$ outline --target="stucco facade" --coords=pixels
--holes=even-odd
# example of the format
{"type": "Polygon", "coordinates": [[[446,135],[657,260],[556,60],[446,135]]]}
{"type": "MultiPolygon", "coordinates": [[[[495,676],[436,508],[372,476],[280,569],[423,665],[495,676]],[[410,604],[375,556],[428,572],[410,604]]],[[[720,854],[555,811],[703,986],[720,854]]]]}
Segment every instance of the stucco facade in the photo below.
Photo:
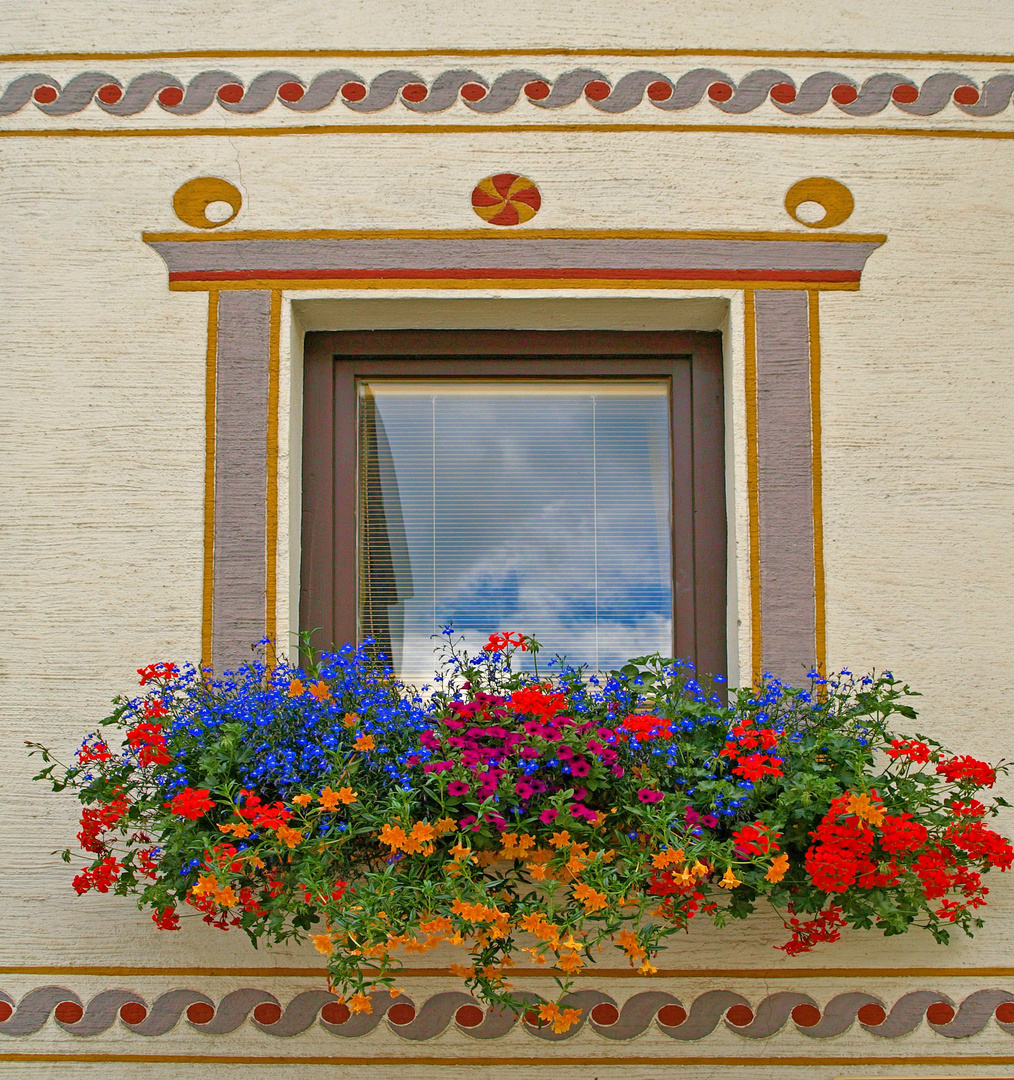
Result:
{"type": "MultiPolygon", "coordinates": [[[[0,1061],[9,1076],[416,1075],[601,1077],[980,1076],[1014,1075],[1014,1026],[992,1010],[1014,997],[1014,885],[995,879],[981,934],[942,949],[917,933],[887,940],[866,933],[791,962],[775,951],[776,922],[693,932],[652,981],[592,969],[580,984],[622,1004],[649,989],[678,998],[694,1027],[662,1029],[647,1004],[632,1009],[626,1038],[590,1022],[564,1040],[542,1040],[519,1024],[488,1039],[453,1023],[419,1037],[384,1020],[357,1037],[316,1022],[319,967],[310,951],[254,953],[240,936],[198,927],[161,935],[129,900],[72,894],[67,867],[49,853],[74,836],[75,806],[32,785],[26,738],[71,751],[141,664],[164,658],[210,659],[230,587],[266,616],[257,630],[290,645],[298,625],[302,345],[307,330],[414,328],[721,330],[725,369],[729,681],[748,682],[757,667],[825,660],[829,669],[889,668],[922,692],[920,729],[990,760],[1005,756],[1014,715],[1010,476],[1014,439],[1010,290],[1014,228],[1009,195],[1014,55],[1014,12],[997,4],[834,5],[515,4],[509,11],[373,0],[372,4],[178,5],[166,12],[105,3],[99,11],[41,10],[17,0],[0,15],[0,267],[3,499],[0,881],[0,1000],[20,1005],[0,1027],[0,1061]],[[481,179],[506,172],[529,178],[541,199],[531,220],[498,229],[473,212],[472,192],[481,179]],[[785,208],[787,191],[805,178],[828,178],[849,191],[855,206],[837,225],[817,229],[785,208]],[[237,191],[238,214],[220,229],[195,228],[172,199],[188,180],[217,177],[237,191]],[[263,382],[245,406],[221,399],[225,334],[263,320],[263,336],[234,346],[263,382]],[[252,490],[224,498],[228,418],[260,424],[252,490]],[[264,561],[215,580],[215,560],[250,521],[264,561]],[[135,1031],[116,1017],[119,1004],[138,999],[159,1024],[135,1031]],[[245,989],[204,1024],[187,1021],[185,1008],[245,989]],[[553,255],[552,243],[588,242],[586,274],[565,273],[580,257],[553,255]],[[855,1010],[875,1000],[887,1009],[885,1025],[862,1025],[855,1010]],[[62,1024],[51,1009],[64,1000],[85,1006],[84,1019],[62,1024]],[[823,1010],[816,1027],[788,1015],[801,1002],[823,1010]],[[746,1028],[721,1019],[736,1002],[753,1010],[746,1028]],[[259,1023],[252,1008],[275,999],[283,1019],[259,1023]],[[935,1025],[924,1015],[939,1000],[958,1010],[935,1025]],[[483,238],[479,273],[466,247],[483,238]],[[276,245],[241,257],[236,243],[276,245]],[[804,580],[805,602],[782,602],[804,580]]],[[[402,983],[416,1006],[456,987],[437,960],[402,983]]],[[[829,212],[843,206],[838,187],[825,190],[829,212]]]]}

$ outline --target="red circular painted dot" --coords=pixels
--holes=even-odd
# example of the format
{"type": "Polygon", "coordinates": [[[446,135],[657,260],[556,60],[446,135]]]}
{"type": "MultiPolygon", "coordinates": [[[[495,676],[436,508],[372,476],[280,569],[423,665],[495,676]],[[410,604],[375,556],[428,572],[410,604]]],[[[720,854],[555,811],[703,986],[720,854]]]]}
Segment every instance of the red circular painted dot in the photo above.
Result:
{"type": "Polygon", "coordinates": [[[401,93],[404,100],[415,103],[423,101],[428,96],[428,89],[423,83],[408,83],[402,88],[401,93]]]}
{"type": "Polygon", "coordinates": [[[114,104],[122,98],[123,93],[122,88],[115,84],[105,84],[99,88],[96,95],[99,101],[105,104],[114,104]]]}
{"type": "Polygon", "coordinates": [[[204,1024],[209,1022],[214,1016],[214,1009],[211,1005],[201,1002],[190,1004],[186,1011],[186,1016],[191,1023],[198,1024],[204,1024]]]}
{"type": "Polygon", "coordinates": [[[733,89],[731,85],[725,82],[714,82],[708,88],[708,95],[711,100],[718,102],[724,102],[730,99],[733,94],[733,89]]]}
{"type": "Polygon", "coordinates": [[[979,101],[980,95],[979,91],[975,87],[968,85],[956,87],[953,96],[955,102],[961,105],[967,106],[974,105],[979,101]]]}
{"type": "Polygon", "coordinates": [[[288,102],[297,102],[305,95],[305,88],[298,82],[291,81],[282,84],[278,90],[278,97],[282,100],[288,102]]]}
{"type": "Polygon", "coordinates": [[[909,84],[897,84],[892,92],[892,97],[895,102],[902,104],[909,104],[915,102],[919,95],[919,91],[916,86],[909,84]]]}
{"type": "Polygon", "coordinates": [[[458,1009],[455,1014],[455,1020],[458,1025],[465,1028],[473,1028],[478,1026],[484,1020],[485,1014],[482,1009],[475,1005],[465,1004],[458,1009]]]}
{"type": "Polygon", "coordinates": [[[542,100],[549,96],[550,90],[549,84],[541,80],[535,80],[524,85],[524,91],[527,97],[532,100],[542,100]]]}
{"type": "Polygon", "coordinates": [[[461,88],[460,92],[463,99],[470,102],[475,102],[483,99],[487,94],[487,88],[481,84],[477,83],[466,83],[461,88]]]}
{"type": "Polygon", "coordinates": [[[821,1014],[819,1008],[811,1004],[805,1003],[801,1003],[793,1008],[791,1012],[791,1016],[793,1020],[799,1027],[808,1028],[815,1026],[821,1020],[821,1014]]]}
{"type": "Polygon", "coordinates": [[[10,1018],[13,1013],[13,1006],[7,1002],[0,1001],[0,1022],[3,1022],[10,1018]]]}
{"type": "Polygon", "coordinates": [[[256,1021],[261,1024],[266,1025],[270,1025],[274,1024],[281,1018],[282,1012],[281,1008],[277,1004],[270,1002],[262,1002],[255,1007],[253,1014],[256,1021]]]}
{"type": "Polygon", "coordinates": [[[880,1004],[874,1003],[867,1003],[859,1008],[857,1014],[857,1018],[861,1024],[874,1027],[882,1024],[885,1020],[887,1015],[885,1010],[880,1004]]]}
{"type": "Polygon", "coordinates": [[[57,1004],[55,1010],[55,1018],[60,1022],[66,1024],[75,1024],[82,1018],[84,1010],[81,1005],[74,1002],[66,1001],[57,1004]]]}
{"type": "Polygon", "coordinates": [[[831,98],[839,105],[847,105],[852,103],[858,98],[858,91],[855,86],[848,84],[838,84],[831,89],[831,98]]]}
{"type": "Polygon", "coordinates": [[[944,1002],[936,1002],[927,1007],[926,1014],[926,1018],[929,1023],[936,1025],[944,1025],[949,1023],[954,1019],[955,1013],[953,1006],[944,1002]]]}
{"type": "Polygon", "coordinates": [[[603,80],[591,80],[585,85],[584,90],[586,97],[593,101],[601,101],[608,97],[611,92],[611,87],[609,83],[603,80]]]}
{"type": "Polygon", "coordinates": [[[591,1011],[591,1020],[596,1024],[603,1026],[610,1026],[616,1023],[619,1018],[619,1012],[615,1005],[607,1002],[599,1002],[591,1011]]]}
{"type": "Polygon", "coordinates": [[[325,1004],[321,1010],[321,1018],[327,1023],[338,1025],[344,1024],[351,1017],[351,1012],[348,1006],[341,1002],[335,1001],[325,1004]]]}
{"type": "Polygon", "coordinates": [[[162,89],[158,95],[158,100],[161,105],[171,108],[177,106],[183,101],[184,95],[183,91],[179,87],[170,86],[162,89]]]}
{"type": "Polygon", "coordinates": [[[220,101],[231,104],[235,104],[242,99],[244,93],[244,89],[239,83],[228,83],[221,86],[218,90],[217,95],[220,101]]]}
{"type": "Polygon", "coordinates": [[[673,88],[670,83],[660,80],[652,83],[647,87],[647,95],[650,100],[655,101],[664,101],[671,97],[673,93],[673,88]]]}
{"type": "Polygon", "coordinates": [[[748,1007],[744,1005],[733,1005],[727,1010],[726,1015],[727,1020],[735,1026],[740,1027],[746,1026],[752,1022],[754,1018],[753,1011],[748,1007]]]}
{"type": "Polygon", "coordinates": [[[770,91],[770,95],[773,100],[782,104],[787,104],[793,102],[796,97],[796,87],[790,83],[780,83],[773,86],[770,91]]]}
{"type": "Polygon", "coordinates": [[[416,1011],[414,1007],[406,1003],[399,1003],[393,1005],[388,1009],[387,1016],[391,1023],[401,1026],[409,1023],[415,1019],[416,1011]]]}
{"type": "Polygon", "coordinates": [[[367,92],[365,84],[350,81],[342,85],[340,92],[343,98],[348,101],[357,102],[365,98],[367,92]]]}
{"type": "Polygon", "coordinates": [[[138,1002],[129,1002],[120,1007],[119,1015],[124,1024],[135,1025],[143,1022],[147,1015],[147,1010],[145,1006],[138,1002]]]}
{"type": "Polygon", "coordinates": [[[524,1015],[524,1022],[531,1026],[539,1026],[541,1023],[541,1019],[537,1010],[528,1010],[524,1015]]]}
{"type": "Polygon", "coordinates": [[[681,1006],[673,1004],[667,1004],[658,1011],[657,1018],[660,1024],[667,1027],[675,1027],[681,1025],[686,1019],[687,1013],[681,1006]]]}
{"type": "Polygon", "coordinates": [[[1014,1002],[1009,1001],[1002,1003],[996,1007],[995,1014],[997,1020],[1001,1023],[1014,1024],[1014,1002]]]}
{"type": "Polygon", "coordinates": [[[48,84],[37,86],[33,93],[33,97],[36,102],[40,104],[49,104],[56,100],[58,94],[56,89],[48,84]]]}

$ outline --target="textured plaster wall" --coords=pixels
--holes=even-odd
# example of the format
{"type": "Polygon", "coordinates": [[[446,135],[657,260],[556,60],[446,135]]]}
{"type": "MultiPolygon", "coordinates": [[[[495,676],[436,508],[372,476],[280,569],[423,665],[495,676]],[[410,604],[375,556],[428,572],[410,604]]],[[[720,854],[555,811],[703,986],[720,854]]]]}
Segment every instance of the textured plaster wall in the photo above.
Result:
{"type": "MultiPolygon", "coordinates": [[[[1008,553],[1013,517],[1014,375],[1009,283],[1014,267],[1014,217],[1009,200],[1010,148],[1004,141],[742,133],[447,132],[256,138],[19,138],[0,141],[0,648],[0,965],[243,966],[314,962],[307,954],[254,954],[240,937],[190,927],[178,935],[161,934],[125,900],[72,894],[69,869],[49,854],[74,836],[74,805],[32,785],[23,740],[40,739],[68,754],[115,693],[132,689],[134,668],[155,659],[198,658],[201,629],[206,296],[168,292],[164,264],[139,238],[145,229],[174,229],[171,193],[191,176],[220,175],[240,187],[246,203],[235,228],[484,228],[467,202],[474,182],[501,169],[526,174],[540,186],[542,228],[796,229],[781,207],[786,188],[801,177],[826,174],[850,186],[857,208],[844,229],[889,235],[866,267],[860,292],[821,296],[824,529],[829,663],[858,670],[888,666],[923,692],[921,729],[983,757],[1008,754],[1014,711],[1014,578],[1008,553]]],[[[180,5],[146,14],[132,4],[34,6],[10,0],[0,18],[6,51],[303,47],[683,46],[987,51],[1014,32],[1010,5],[876,4],[687,5],[513,5],[508,16],[463,4],[276,4],[268,16],[249,5],[180,5]]],[[[716,290],[704,315],[699,294],[481,291],[416,298],[429,325],[592,325],[586,307],[599,301],[594,326],[683,325],[727,317],[733,608],[733,653],[749,663],[741,294],[716,290]]],[[[283,306],[280,444],[279,631],[289,629],[298,550],[299,340],[302,327],[407,324],[405,293],[356,293],[290,294],[283,306]]],[[[1014,887],[996,880],[984,932],[945,951],[915,933],[899,940],[856,935],[832,950],[793,961],[793,967],[990,968],[1004,964],[1013,943],[1014,887]]],[[[711,969],[778,966],[780,927],[765,921],[718,934],[698,928],[668,966],[711,969]]],[[[885,1049],[859,1030],[818,1048],[792,1030],[777,1037],[779,1054],[943,1053],[956,1048],[924,1029],[885,1049]]],[[[186,1029],[158,1041],[160,1052],[282,1053],[277,1039],[243,1029],[207,1049],[186,1029]]],[[[495,1053],[602,1054],[601,1040],[587,1029],[563,1048],[535,1048],[517,1031],[495,1053]]],[[[60,1075],[191,1076],[190,1066],[120,1064],[112,1072],[62,1065],[60,1075]]],[[[922,978],[953,997],[1008,980],[970,975],[922,978]]],[[[868,985],[857,977],[794,981],[820,1000],[868,985]]],[[[992,1027],[962,1045],[969,1054],[1010,1054],[1009,1037],[992,1027]]],[[[786,1068],[700,1066],[694,1077],[775,1077],[786,1068]]],[[[692,1053],[743,1054],[743,1039],[720,1030],[692,1053]]],[[[31,1045],[81,1051],[81,1044],[50,1023],[31,1045]]],[[[648,1035],[624,1054],[671,1054],[672,1042],[648,1035]]],[[[368,1053],[405,1054],[405,1043],[380,1031],[368,1053]]],[[[877,986],[890,1001],[917,985],[901,974],[877,986]]],[[[51,1063],[20,1063],[8,1075],[57,1076],[51,1063]]],[[[440,1044],[442,1054],[474,1052],[474,1044],[449,1033],[440,1044]]],[[[852,1075],[913,1075],[913,1067],[866,1066],[852,1075]]],[[[40,980],[0,975],[15,999],[40,980]]],[[[99,977],[74,983],[83,999],[111,985],[99,977]]],[[[110,1033],[121,1051],[138,1050],[138,1036],[110,1033]]],[[[758,999],[781,985],[761,980],[743,991],[758,999]]],[[[165,977],[145,983],[149,998],[179,982],[165,977]]],[[[258,61],[229,61],[246,78],[264,67],[258,61]]],[[[849,1070],[831,1066],[788,1074],[827,1077],[849,1070]]],[[[302,987],[279,980],[271,988],[283,1000],[302,987]]],[[[635,1075],[619,1065],[595,1067],[594,1075],[635,1075]]],[[[560,1064],[553,1075],[584,1077],[589,1070],[560,1064]]],[[[5,62],[4,81],[27,68],[5,62]]]]}

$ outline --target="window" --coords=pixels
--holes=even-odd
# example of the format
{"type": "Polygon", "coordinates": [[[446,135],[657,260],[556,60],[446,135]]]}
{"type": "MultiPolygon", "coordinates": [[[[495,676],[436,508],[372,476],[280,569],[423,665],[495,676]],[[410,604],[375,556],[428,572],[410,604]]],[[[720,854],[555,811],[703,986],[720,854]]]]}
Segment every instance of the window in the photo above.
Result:
{"type": "Polygon", "coordinates": [[[371,637],[406,679],[424,678],[433,668],[433,636],[450,620],[476,646],[493,630],[516,629],[537,635],[549,655],[561,652],[595,670],[605,670],[630,656],[655,651],[693,658],[704,671],[725,673],[725,501],[720,340],[717,334],[640,332],[361,331],[308,334],[305,353],[301,626],[315,631],[315,646],[371,637]]]}

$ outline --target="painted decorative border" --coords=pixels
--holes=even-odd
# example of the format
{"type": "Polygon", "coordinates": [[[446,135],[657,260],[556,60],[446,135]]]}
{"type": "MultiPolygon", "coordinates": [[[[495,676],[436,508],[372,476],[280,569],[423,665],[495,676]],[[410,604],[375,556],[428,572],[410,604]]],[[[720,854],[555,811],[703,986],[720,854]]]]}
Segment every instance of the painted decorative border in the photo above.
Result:
{"type": "MultiPolygon", "coordinates": [[[[315,1024],[337,1038],[358,1038],[372,1033],[385,1019],[389,1031],[407,1041],[424,1041],[437,1037],[453,1023],[458,1031],[476,1040],[500,1039],[520,1024],[529,1035],[552,1043],[571,1039],[586,1025],[610,1041],[633,1040],[651,1028],[679,1042],[699,1041],[711,1035],[719,1024],[744,1039],[768,1039],[790,1023],[807,1038],[824,1040],[841,1035],[856,1023],[876,1038],[895,1039],[908,1035],[925,1021],[928,1028],[946,1038],[967,1038],[983,1031],[992,1020],[1005,1032],[1014,1036],[1014,991],[982,988],[957,1003],[938,991],[918,990],[904,994],[891,1006],[869,992],[847,992],[834,996],[821,1008],[811,995],[790,991],[773,992],[753,1005],[743,995],[727,990],[706,991],[687,1003],[666,991],[643,991],[621,1003],[601,990],[581,990],[566,997],[564,1005],[581,1010],[581,1021],[565,1033],[555,1033],[532,1013],[520,1018],[505,1010],[485,1008],[464,992],[435,993],[419,1006],[407,995],[372,994],[373,1012],[353,1016],[337,996],[321,989],[298,992],[284,1007],[270,991],[247,987],[228,992],[218,1002],[196,989],[175,989],[159,995],[150,1005],[137,991],[111,988],[97,993],[86,1003],[69,988],[50,985],[29,990],[18,1002],[0,990],[0,1035],[25,1036],[38,1033],[52,1016],[56,1025],[73,1036],[91,1037],[106,1032],[118,1021],[126,1029],[149,1038],[167,1034],[184,1019],[193,1031],[208,1035],[233,1032],[249,1019],[254,1028],[286,1039],[300,1034],[315,1024]]],[[[542,999],[530,993],[533,1005],[542,999]]]]}
{"type": "Polygon", "coordinates": [[[400,102],[408,111],[424,114],[443,112],[460,102],[473,113],[492,115],[505,112],[522,100],[542,110],[567,107],[582,99],[600,113],[620,115],[646,102],[662,112],[686,111],[706,102],[726,115],[743,115],[769,102],[779,111],[790,116],[811,115],[830,105],[850,117],[871,117],[892,106],[909,116],[932,117],[952,105],[959,114],[975,118],[994,117],[1009,108],[1014,90],[1014,73],[999,73],[980,82],[958,71],[939,71],[918,82],[896,72],[882,72],[858,80],[839,71],[822,71],[797,80],[778,68],[758,68],[737,81],[719,68],[701,67],[674,76],[646,68],[629,72],[612,81],[598,69],[578,67],[551,79],[532,69],[514,69],[489,78],[470,68],[447,69],[429,81],[411,70],[389,69],[367,79],[351,69],[330,69],[307,80],[289,71],[269,69],[245,83],[232,72],[217,69],[200,72],[185,83],[169,71],[148,71],[124,83],[109,72],[85,71],[62,83],[46,73],[27,73],[12,79],[0,97],[0,116],[14,115],[31,102],[48,117],[76,115],[93,105],[116,117],[136,116],[154,103],[171,116],[194,116],[216,104],[229,113],[247,115],[263,112],[276,102],[296,114],[315,113],[338,103],[356,113],[375,113],[400,102]]]}

